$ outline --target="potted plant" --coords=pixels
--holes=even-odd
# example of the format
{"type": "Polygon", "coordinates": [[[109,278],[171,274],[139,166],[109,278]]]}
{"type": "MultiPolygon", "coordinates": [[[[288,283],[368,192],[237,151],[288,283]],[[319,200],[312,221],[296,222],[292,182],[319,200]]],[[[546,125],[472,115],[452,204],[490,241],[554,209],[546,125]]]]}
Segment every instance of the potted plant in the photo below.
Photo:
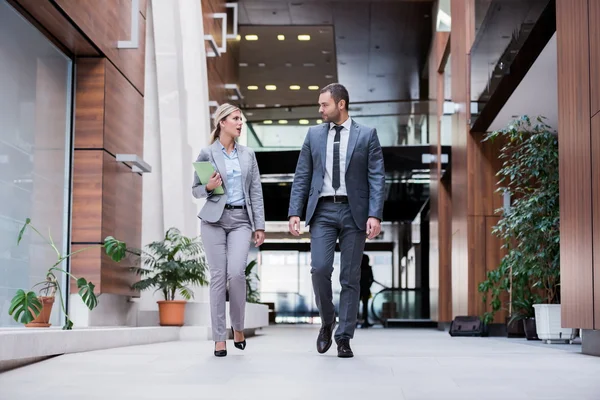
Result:
{"type": "Polygon", "coordinates": [[[497,210],[503,215],[492,232],[504,240],[507,253],[498,269],[489,272],[486,280],[478,288],[485,294],[492,291],[492,314],[499,309],[499,298],[503,291],[508,291],[511,297],[509,301],[510,307],[515,310],[515,318],[527,319],[535,315],[537,335],[543,340],[571,339],[573,330],[560,328],[560,275],[559,252],[560,248],[558,142],[557,133],[545,123],[543,117],[539,117],[534,125],[526,115],[512,122],[506,129],[489,133],[484,140],[503,139],[505,143],[501,150],[502,167],[497,174],[500,178],[498,191],[508,194],[513,201],[509,208],[497,210]]]}
{"type": "Polygon", "coordinates": [[[245,270],[247,295],[245,300],[250,303],[259,303],[260,299],[260,293],[253,283],[260,281],[259,276],[252,271],[257,264],[257,259],[253,259],[247,266],[245,270]]]}
{"type": "Polygon", "coordinates": [[[202,244],[199,238],[189,238],[185,236],[176,228],[170,228],[166,233],[164,239],[147,245],[145,249],[138,251],[141,266],[133,266],[134,271],[144,278],[132,285],[133,289],[142,291],[153,287],[162,293],[164,300],[158,301],[160,326],[183,326],[185,317],[185,303],[194,297],[193,292],[188,285],[207,285],[206,273],[207,265],[202,244]],[[184,300],[175,300],[178,292],[184,300]]]}
{"type": "Polygon", "coordinates": [[[66,310],[63,291],[60,284],[59,274],[64,274],[75,281],[79,290],[78,292],[85,305],[91,310],[97,306],[98,301],[94,291],[95,285],[84,278],[78,278],[60,266],[66,260],[74,255],[94,248],[103,247],[108,255],[113,261],[118,262],[124,258],[127,252],[126,244],[110,236],[106,237],[103,244],[89,246],[67,254],[62,254],[54,242],[50,233],[47,238],[31,224],[31,219],[27,218],[18,235],[17,245],[21,243],[27,227],[38,235],[55,251],[57,259],[47,271],[45,280],[35,284],[33,288],[40,287],[38,295],[34,290],[26,291],[19,288],[11,301],[8,314],[13,316],[14,320],[23,324],[27,327],[50,327],[49,321],[56,294],[58,294],[60,305],[65,315],[65,323],[62,329],[69,330],[74,326],[66,310]]]}

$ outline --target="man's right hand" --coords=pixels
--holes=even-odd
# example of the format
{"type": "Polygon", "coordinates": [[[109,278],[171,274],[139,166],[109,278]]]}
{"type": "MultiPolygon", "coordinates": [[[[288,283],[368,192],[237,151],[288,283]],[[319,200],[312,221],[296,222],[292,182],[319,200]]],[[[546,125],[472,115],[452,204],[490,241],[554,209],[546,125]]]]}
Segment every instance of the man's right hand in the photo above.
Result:
{"type": "Polygon", "coordinates": [[[289,220],[289,231],[292,235],[296,236],[300,236],[300,218],[296,216],[292,216],[289,220]]]}
{"type": "Polygon", "coordinates": [[[222,182],[220,175],[216,172],[215,171],[209,180],[209,181],[206,185],[206,189],[207,191],[211,191],[220,186],[221,186],[222,182]]]}

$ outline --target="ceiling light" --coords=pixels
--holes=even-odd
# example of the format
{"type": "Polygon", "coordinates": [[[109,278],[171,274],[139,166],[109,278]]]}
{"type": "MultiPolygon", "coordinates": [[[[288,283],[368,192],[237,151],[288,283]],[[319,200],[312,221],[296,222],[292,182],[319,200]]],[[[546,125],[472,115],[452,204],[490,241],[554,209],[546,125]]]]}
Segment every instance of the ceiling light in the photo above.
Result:
{"type": "Polygon", "coordinates": [[[304,63],[303,66],[306,67],[313,67],[316,65],[313,63],[304,63]]]}
{"type": "Polygon", "coordinates": [[[248,113],[244,113],[248,116],[252,116],[255,114],[251,112],[246,112],[248,113]]]}
{"type": "Polygon", "coordinates": [[[300,119],[302,120],[299,120],[299,124],[304,125],[308,125],[310,123],[309,120],[304,119],[300,119]]]}
{"type": "Polygon", "coordinates": [[[316,85],[312,85],[308,87],[308,89],[314,91],[319,90],[320,87],[316,85]]]}
{"type": "Polygon", "coordinates": [[[299,90],[302,88],[298,85],[292,85],[288,88],[290,88],[290,90],[299,90]]]}
{"type": "Polygon", "coordinates": [[[246,67],[249,65],[246,63],[239,63],[239,67],[246,67]]]}
{"type": "Polygon", "coordinates": [[[310,41],[311,39],[310,35],[298,35],[298,40],[301,41],[310,41]]]}
{"type": "Polygon", "coordinates": [[[320,119],[315,122],[318,124],[322,124],[323,122],[324,121],[320,119]]]}
{"type": "Polygon", "coordinates": [[[324,78],[329,79],[333,79],[334,77],[334,76],[329,74],[324,76],[326,77],[324,78]]]}
{"type": "Polygon", "coordinates": [[[260,67],[264,67],[267,65],[264,63],[258,63],[258,66],[260,67]]]}
{"type": "Polygon", "coordinates": [[[238,34],[236,37],[236,41],[240,41],[241,39],[241,35],[238,34]]]}
{"type": "Polygon", "coordinates": [[[284,41],[285,39],[285,35],[281,35],[281,34],[277,36],[278,40],[280,41],[284,41]]]}
{"type": "Polygon", "coordinates": [[[258,90],[258,86],[254,85],[251,85],[246,88],[249,90],[258,90]]]}
{"type": "Polygon", "coordinates": [[[283,125],[288,123],[288,121],[286,120],[279,120],[278,123],[283,125]]]}
{"type": "Polygon", "coordinates": [[[246,35],[245,38],[247,41],[256,41],[258,40],[258,36],[256,35],[246,35]]]}
{"type": "Polygon", "coordinates": [[[277,87],[276,85],[266,85],[265,88],[266,90],[270,91],[274,91],[278,88],[277,87]]]}
{"type": "Polygon", "coordinates": [[[267,106],[264,104],[256,104],[256,108],[264,108],[267,106]]]}
{"type": "Polygon", "coordinates": [[[274,107],[278,108],[282,106],[279,104],[274,104],[274,107]]]}
{"type": "Polygon", "coordinates": [[[327,50],[322,50],[322,54],[326,54],[324,55],[328,54],[331,54],[331,51],[327,50]]]}
{"type": "Polygon", "coordinates": [[[264,123],[262,124],[269,125],[273,123],[273,121],[271,120],[266,120],[262,122],[264,123]]]}
{"type": "Polygon", "coordinates": [[[286,63],[285,66],[288,67],[292,67],[292,64],[290,63],[286,63]]]}

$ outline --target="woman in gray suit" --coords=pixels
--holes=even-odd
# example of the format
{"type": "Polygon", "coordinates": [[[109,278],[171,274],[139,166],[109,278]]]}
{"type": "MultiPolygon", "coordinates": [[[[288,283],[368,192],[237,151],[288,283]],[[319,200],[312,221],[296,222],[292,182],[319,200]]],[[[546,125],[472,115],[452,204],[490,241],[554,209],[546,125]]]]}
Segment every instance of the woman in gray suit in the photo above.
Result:
{"type": "Polygon", "coordinates": [[[252,234],[256,247],[260,246],[265,240],[265,223],[263,197],[258,166],[253,150],[235,142],[241,133],[243,122],[240,109],[229,104],[223,104],[216,111],[214,118],[215,127],[211,135],[211,145],[201,150],[197,161],[210,161],[216,170],[208,182],[202,183],[195,174],[192,192],[195,198],[206,198],[206,202],[198,216],[201,220],[201,234],[210,271],[210,293],[212,334],[215,345],[214,355],[220,357],[227,356],[226,341],[226,289],[229,281],[230,316],[235,347],[244,351],[246,344],[243,331],[246,299],[246,283],[245,270],[252,234]],[[224,194],[213,193],[218,186],[223,186],[224,194]]]}

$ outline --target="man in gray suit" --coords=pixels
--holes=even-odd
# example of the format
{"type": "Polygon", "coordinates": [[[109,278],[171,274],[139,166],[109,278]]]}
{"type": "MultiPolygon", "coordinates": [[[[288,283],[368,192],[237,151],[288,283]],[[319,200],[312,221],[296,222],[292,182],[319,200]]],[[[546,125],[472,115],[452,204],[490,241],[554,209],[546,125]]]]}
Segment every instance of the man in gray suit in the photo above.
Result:
{"type": "Polygon", "coordinates": [[[331,280],[336,243],[339,238],[341,252],[339,324],[335,334],[339,357],[345,358],[354,357],[349,342],[353,337],[356,323],[360,290],[360,267],[366,238],[372,239],[380,233],[384,202],[385,180],[383,156],[376,129],[365,127],[352,120],[348,114],[349,95],[345,87],[338,83],[322,88],[319,99],[319,108],[324,124],[310,128],[300,153],[292,188],[288,215],[290,232],[296,236],[300,236],[300,217],[306,204],[306,225],[310,226],[311,242],[311,272],[316,302],[321,316],[322,324],[317,340],[317,352],[324,353],[332,346],[332,336],[336,321],[331,280]]]}

